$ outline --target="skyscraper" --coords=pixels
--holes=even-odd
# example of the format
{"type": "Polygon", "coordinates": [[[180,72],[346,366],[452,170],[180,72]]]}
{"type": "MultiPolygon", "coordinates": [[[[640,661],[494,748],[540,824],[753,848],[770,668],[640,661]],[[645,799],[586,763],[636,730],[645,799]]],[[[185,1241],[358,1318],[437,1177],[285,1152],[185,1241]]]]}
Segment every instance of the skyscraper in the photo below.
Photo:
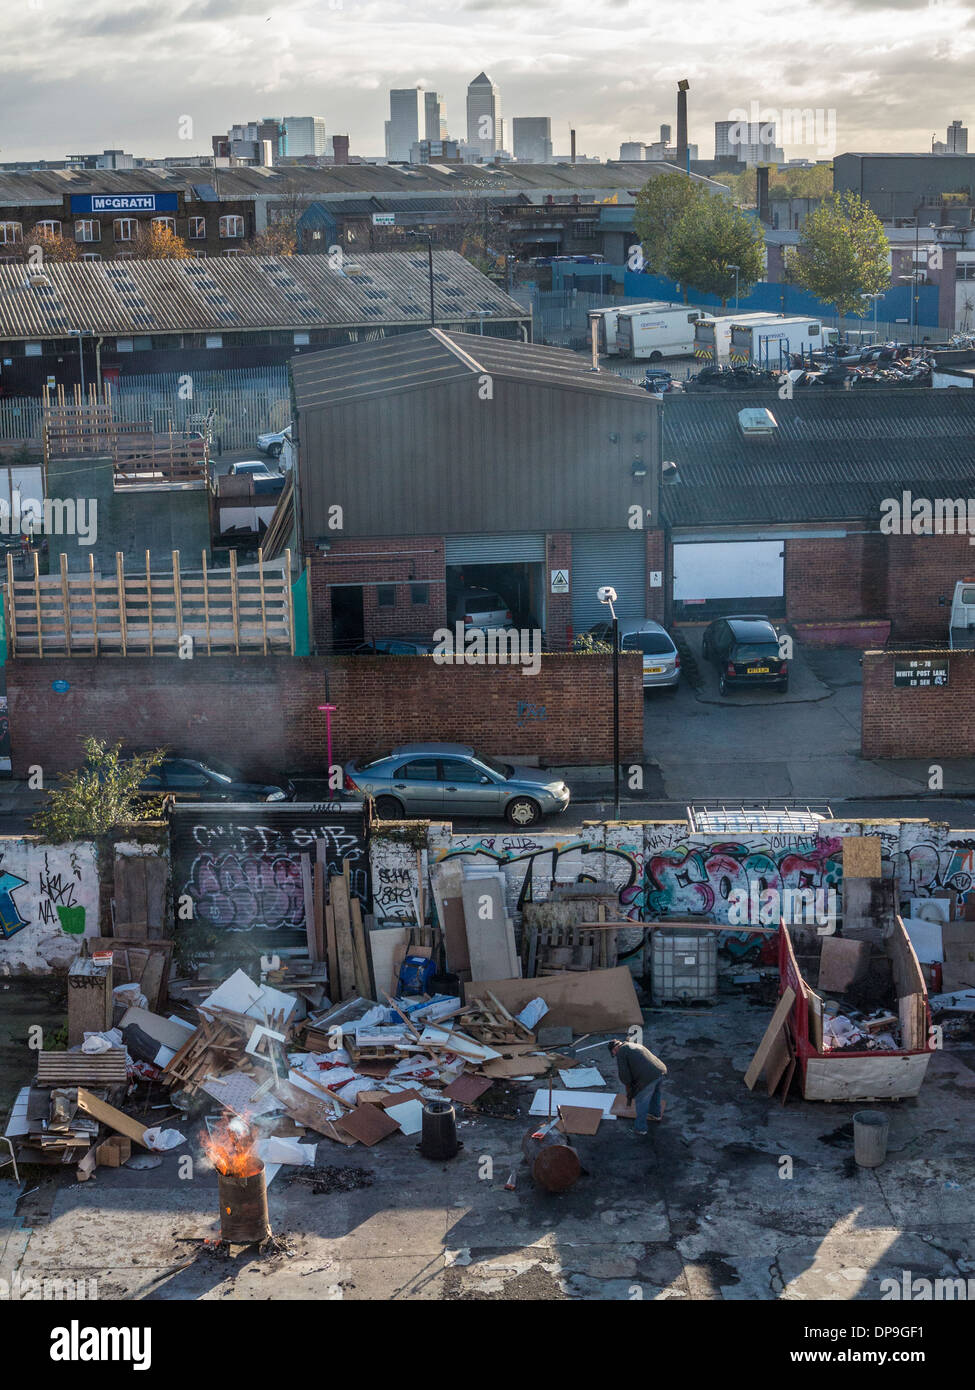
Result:
{"type": "Polygon", "coordinates": [[[419,140],[420,120],[420,91],[416,88],[403,89],[390,90],[390,119],[386,124],[386,156],[389,161],[409,162],[413,144],[419,140]]]}
{"type": "Polygon", "coordinates": [[[501,146],[501,116],[499,88],[483,70],[469,84],[467,92],[467,131],[468,143],[478,147],[483,158],[490,159],[501,146]]]}
{"type": "Polygon", "coordinates": [[[424,139],[433,142],[437,142],[447,138],[447,125],[444,98],[440,93],[425,90],[423,94],[424,100],[424,139]]]}
{"type": "Polygon", "coordinates": [[[551,122],[550,117],[521,117],[512,119],[512,131],[513,153],[515,160],[537,164],[551,163],[552,155],[551,122]]]}
{"type": "Polygon", "coordinates": [[[283,120],[284,133],[281,140],[280,154],[288,156],[313,157],[325,154],[327,149],[325,122],[321,117],[286,117],[283,120]]]}

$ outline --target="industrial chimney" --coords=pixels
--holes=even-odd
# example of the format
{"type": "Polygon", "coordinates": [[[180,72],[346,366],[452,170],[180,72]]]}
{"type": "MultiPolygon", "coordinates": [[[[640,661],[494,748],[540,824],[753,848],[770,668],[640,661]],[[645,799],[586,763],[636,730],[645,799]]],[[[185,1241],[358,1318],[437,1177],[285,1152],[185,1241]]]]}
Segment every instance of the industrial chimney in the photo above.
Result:
{"type": "Polygon", "coordinates": [[[576,133],[575,129],[570,129],[570,158],[573,165],[576,163],[576,133]]]}
{"type": "Polygon", "coordinates": [[[347,165],[349,162],[349,149],[350,139],[348,135],[334,135],[333,140],[334,160],[336,165],[347,165]]]}
{"type": "Polygon", "coordinates": [[[678,83],[677,106],[677,135],[676,160],[679,166],[686,168],[688,164],[688,134],[687,111],[687,91],[689,87],[689,80],[681,79],[678,83]]]}

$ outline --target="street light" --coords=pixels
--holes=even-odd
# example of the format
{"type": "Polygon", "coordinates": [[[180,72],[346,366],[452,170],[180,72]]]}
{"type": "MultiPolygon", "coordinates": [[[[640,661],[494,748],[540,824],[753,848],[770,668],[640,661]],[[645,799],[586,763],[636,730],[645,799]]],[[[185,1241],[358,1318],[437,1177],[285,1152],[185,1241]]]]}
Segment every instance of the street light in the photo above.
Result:
{"type": "Polygon", "coordinates": [[[80,388],[83,403],[85,388],[84,361],[83,356],[83,339],[86,332],[93,336],[93,330],[75,329],[69,330],[70,336],[77,336],[79,345],[80,388]]]}
{"type": "Polygon", "coordinates": [[[740,266],[730,264],[726,266],[726,270],[734,270],[735,274],[735,310],[738,311],[739,305],[739,278],[740,266]]]}
{"type": "Polygon", "coordinates": [[[412,230],[407,230],[407,236],[413,238],[426,239],[428,247],[429,294],[430,308],[430,321],[431,327],[436,327],[434,300],[433,240],[432,235],[412,230]]]}
{"type": "Polygon", "coordinates": [[[878,300],[884,296],[883,292],[875,292],[873,293],[860,293],[861,300],[873,301],[875,342],[879,335],[877,314],[878,316],[878,300]]]}
{"type": "Polygon", "coordinates": [[[614,605],[618,598],[617,592],[610,586],[601,586],[597,591],[598,600],[609,607],[612,619],[613,673],[613,751],[614,773],[614,820],[619,821],[621,817],[620,806],[620,765],[619,742],[619,632],[618,619],[614,605]]]}

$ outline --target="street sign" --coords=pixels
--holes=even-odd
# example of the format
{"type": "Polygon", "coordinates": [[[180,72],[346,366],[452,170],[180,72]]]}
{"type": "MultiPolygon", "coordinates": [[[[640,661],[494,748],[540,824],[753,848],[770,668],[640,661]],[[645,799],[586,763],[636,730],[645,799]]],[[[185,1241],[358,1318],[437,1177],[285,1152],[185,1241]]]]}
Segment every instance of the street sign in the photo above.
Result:
{"type": "Polygon", "coordinates": [[[944,687],[948,686],[950,662],[948,658],[936,658],[934,659],[917,659],[899,662],[895,661],[893,681],[895,687],[921,688],[944,687]]]}
{"type": "Polygon", "coordinates": [[[372,216],[372,222],[373,226],[395,226],[395,213],[374,213],[372,216]]]}
{"type": "Polygon", "coordinates": [[[555,569],[551,571],[551,594],[569,594],[569,581],[568,572],[564,569],[555,569]]]}

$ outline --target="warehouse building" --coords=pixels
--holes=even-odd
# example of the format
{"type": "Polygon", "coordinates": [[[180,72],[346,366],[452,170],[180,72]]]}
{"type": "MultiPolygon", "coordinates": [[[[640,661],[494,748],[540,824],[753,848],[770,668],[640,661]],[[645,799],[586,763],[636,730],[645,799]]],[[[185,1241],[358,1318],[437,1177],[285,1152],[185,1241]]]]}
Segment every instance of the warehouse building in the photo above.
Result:
{"type": "Polygon", "coordinates": [[[659,402],[622,377],[590,371],[584,359],[562,350],[440,329],[308,356],[292,363],[298,452],[298,512],[301,546],[311,565],[315,636],[320,648],[345,648],[379,636],[427,632],[456,620],[459,596],[473,587],[500,594],[518,626],[541,627],[550,648],[558,649],[607,615],[595,594],[601,584],[617,588],[621,617],[652,617],[662,595],[662,539],[657,518],[660,463],[659,402]]]}
{"type": "MultiPolygon", "coordinates": [[[[86,382],[117,380],[122,375],[248,367],[283,362],[302,352],[411,332],[430,320],[430,277],[426,248],[421,251],[333,257],[253,257],[207,261],[177,260],[49,264],[39,273],[24,265],[0,265],[0,390],[7,395],[36,395],[44,384],[71,385],[80,380],[82,363],[86,382]]],[[[432,268],[435,321],[450,330],[477,326],[482,333],[529,339],[531,315],[458,253],[437,250],[432,268]]]]}

